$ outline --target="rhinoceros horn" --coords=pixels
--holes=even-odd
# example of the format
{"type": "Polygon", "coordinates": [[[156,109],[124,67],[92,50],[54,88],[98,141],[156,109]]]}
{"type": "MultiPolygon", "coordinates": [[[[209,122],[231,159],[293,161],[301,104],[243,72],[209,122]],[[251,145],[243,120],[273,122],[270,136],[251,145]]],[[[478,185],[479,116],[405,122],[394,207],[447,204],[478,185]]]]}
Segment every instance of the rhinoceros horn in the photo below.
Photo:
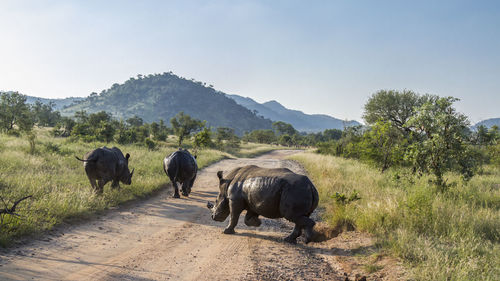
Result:
{"type": "Polygon", "coordinates": [[[207,207],[208,209],[212,209],[214,206],[211,202],[207,201],[207,207]]]}
{"type": "Polygon", "coordinates": [[[134,167],[130,175],[130,178],[132,178],[135,168],[134,167]]]}

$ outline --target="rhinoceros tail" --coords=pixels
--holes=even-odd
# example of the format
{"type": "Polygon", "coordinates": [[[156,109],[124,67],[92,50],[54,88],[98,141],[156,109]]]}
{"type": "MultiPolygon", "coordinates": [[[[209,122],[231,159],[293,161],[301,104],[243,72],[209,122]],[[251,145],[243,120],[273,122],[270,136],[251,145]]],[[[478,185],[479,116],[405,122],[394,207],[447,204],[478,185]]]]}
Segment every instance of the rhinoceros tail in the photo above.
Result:
{"type": "Polygon", "coordinates": [[[315,187],[312,183],[312,182],[308,181],[310,182],[310,187],[312,195],[312,202],[311,209],[310,213],[311,213],[315,210],[318,205],[319,201],[319,195],[316,188],[315,187]]]}
{"type": "Polygon", "coordinates": [[[85,162],[93,161],[96,159],[81,159],[77,156],[75,156],[76,159],[80,161],[85,162]]]}

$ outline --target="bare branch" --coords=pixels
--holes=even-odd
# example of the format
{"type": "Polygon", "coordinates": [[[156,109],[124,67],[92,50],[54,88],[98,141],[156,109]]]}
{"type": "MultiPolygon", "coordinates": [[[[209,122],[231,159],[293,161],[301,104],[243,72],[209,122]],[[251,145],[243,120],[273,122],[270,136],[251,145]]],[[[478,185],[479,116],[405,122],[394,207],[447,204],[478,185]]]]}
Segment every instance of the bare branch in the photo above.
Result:
{"type": "MultiPolygon", "coordinates": [[[[32,195],[28,195],[30,196],[26,196],[16,201],[11,208],[8,208],[4,201],[5,206],[3,210],[0,210],[0,215],[3,214],[18,215],[15,212],[17,206],[20,202],[24,200],[32,197],[32,195]]],[[[2,200],[3,202],[3,197],[2,200]]]]}

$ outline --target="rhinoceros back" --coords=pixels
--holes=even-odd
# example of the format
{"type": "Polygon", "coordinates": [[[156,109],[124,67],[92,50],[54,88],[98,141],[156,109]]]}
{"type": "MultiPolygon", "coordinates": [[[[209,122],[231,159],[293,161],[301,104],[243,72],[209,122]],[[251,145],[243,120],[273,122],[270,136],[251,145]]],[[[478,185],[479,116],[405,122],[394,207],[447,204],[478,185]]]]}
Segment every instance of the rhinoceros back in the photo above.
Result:
{"type": "Polygon", "coordinates": [[[236,173],[231,173],[234,178],[228,191],[228,196],[240,196],[237,191],[241,190],[241,194],[247,202],[248,208],[257,213],[270,218],[304,216],[309,216],[318,205],[318,194],[316,189],[312,183],[306,176],[297,174],[286,168],[266,169],[251,165],[240,168],[236,173]]]}
{"type": "Polygon", "coordinates": [[[196,159],[187,151],[183,150],[179,150],[174,152],[164,159],[164,169],[168,176],[173,178],[181,182],[191,179],[196,176],[198,168],[197,166],[196,159]]]}

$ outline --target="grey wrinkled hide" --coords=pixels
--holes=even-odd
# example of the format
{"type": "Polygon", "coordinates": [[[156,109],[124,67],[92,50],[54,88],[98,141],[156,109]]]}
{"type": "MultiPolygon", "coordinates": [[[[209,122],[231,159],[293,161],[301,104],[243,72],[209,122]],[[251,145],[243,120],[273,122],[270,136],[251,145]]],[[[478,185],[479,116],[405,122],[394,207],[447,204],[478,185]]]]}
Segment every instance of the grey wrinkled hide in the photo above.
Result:
{"type": "Polygon", "coordinates": [[[115,147],[110,148],[106,147],[101,147],[87,153],[83,159],[76,157],[79,160],[84,162],[84,167],[89,180],[93,189],[102,194],[104,185],[110,181],[112,181],[111,188],[120,188],[119,183],[120,181],[125,184],[130,185],[133,172],[131,173],[128,167],[128,162],[130,155],[127,153],[125,157],[120,149],[115,147]]]}
{"type": "Polygon", "coordinates": [[[306,233],[306,243],[312,240],[314,221],[309,217],[318,205],[319,197],[316,189],[307,176],[296,174],[287,168],[267,169],[252,165],[235,168],[225,178],[221,170],[217,173],[219,180],[219,194],[216,201],[215,206],[209,202],[207,206],[212,212],[212,219],[223,222],[230,214],[230,221],[223,233],[232,234],[242,211],[246,209],[245,224],[249,226],[261,226],[259,215],[269,218],[285,218],[295,224],[295,228],[290,235],[285,238],[286,242],[295,243],[297,238],[302,234],[303,229],[306,233]]]}
{"type": "Polygon", "coordinates": [[[174,188],[173,198],[179,198],[179,192],[177,183],[182,183],[182,193],[184,196],[188,196],[194,183],[197,173],[198,168],[196,160],[187,150],[179,149],[168,156],[164,158],[163,164],[163,168],[172,183],[174,188]]]}

